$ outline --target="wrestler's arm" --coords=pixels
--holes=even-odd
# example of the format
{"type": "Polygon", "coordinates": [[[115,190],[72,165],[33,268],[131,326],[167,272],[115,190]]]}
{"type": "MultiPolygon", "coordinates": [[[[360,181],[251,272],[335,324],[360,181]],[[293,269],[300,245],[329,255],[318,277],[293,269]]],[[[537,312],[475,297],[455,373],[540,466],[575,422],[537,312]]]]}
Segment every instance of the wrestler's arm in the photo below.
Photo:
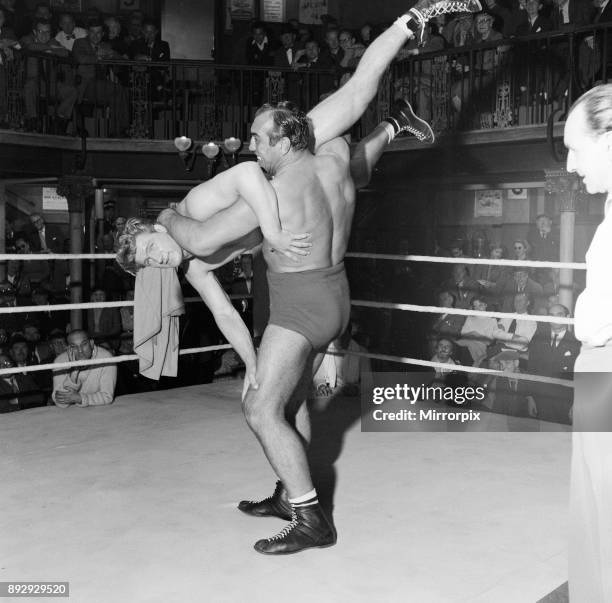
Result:
{"type": "Polygon", "coordinates": [[[224,336],[244,361],[246,369],[246,379],[252,387],[257,387],[255,376],[256,372],[256,356],[250,334],[244,322],[218,281],[216,277],[206,264],[197,258],[193,258],[188,263],[186,277],[189,282],[199,294],[212,313],[217,325],[224,336]]]}
{"type": "Polygon", "coordinates": [[[176,208],[162,211],[158,217],[158,222],[164,226],[181,247],[198,256],[208,256],[228,243],[245,234],[259,225],[265,237],[275,249],[296,261],[298,255],[307,255],[311,244],[302,240],[311,235],[305,234],[293,235],[281,229],[276,193],[257,164],[253,162],[244,162],[218,175],[213,179],[193,190],[176,208]],[[246,232],[236,232],[236,225],[215,220],[215,216],[204,220],[198,214],[197,205],[207,204],[209,200],[228,199],[232,201],[228,206],[242,199],[248,205],[257,218],[257,223],[250,226],[246,232]]]}

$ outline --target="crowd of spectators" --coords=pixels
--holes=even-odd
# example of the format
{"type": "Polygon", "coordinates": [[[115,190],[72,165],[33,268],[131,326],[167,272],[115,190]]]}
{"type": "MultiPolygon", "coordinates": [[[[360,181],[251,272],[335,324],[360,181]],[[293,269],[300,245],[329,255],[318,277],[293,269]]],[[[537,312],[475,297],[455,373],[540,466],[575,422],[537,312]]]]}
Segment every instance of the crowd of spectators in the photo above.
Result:
{"type": "MultiPolygon", "coordinates": [[[[576,56],[570,62],[568,38],[558,37],[548,44],[543,40],[522,45],[515,40],[537,33],[565,33],[573,29],[612,22],[612,10],[607,2],[599,0],[485,0],[482,12],[442,15],[429,22],[422,35],[409,41],[398,55],[397,60],[409,59],[424,53],[447,50],[451,51],[444,61],[446,67],[443,72],[451,75],[447,93],[452,106],[458,113],[468,104],[492,111],[498,83],[509,78],[508,73],[498,77],[499,69],[505,65],[510,65],[518,93],[525,96],[518,101],[528,105],[535,95],[560,103],[567,93],[572,64],[578,65],[578,83],[583,89],[605,76],[605,66],[612,56],[603,31],[579,33],[574,41],[576,56]],[[459,51],[464,47],[495,42],[499,44],[472,53],[459,51]],[[609,57],[601,56],[606,47],[609,57]]],[[[291,68],[297,71],[312,70],[329,70],[331,75],[320,74],[316,98],[301,96],[297,80],[290,75],[285,76],[285,96],[294,101],[312,104],[343,84],[351,75],[368,45],[391,24],[366,23],[357,30],[347,29],[330,15],[323,15],[323,26],[309,27],[293,19],[278,29],[257,21],[251,24],[251,34],[242,44],[234,58],[236,63],[275,68],[291,68]]],[[[425,57],[412,69],[408,67],[395,73],[395,93],[404,97],[410,88],[413,93],[411,98],[420,114],[427,119],[431,119],[431,95],[434,61],[425,57]]]]}
{"type": "MultiPolygon", "coordinates": [[[[67,12],[54,13],[47,3],[38,3],[31,14],[19,9],[14,0],[3,0],[0,5],[0,127],[11,125],[8,121],[6,70],[9,64],[19,60],[23,77],[23,100],[25,107],[23,128],[27,131],[41,131],[45,110],[40,100],[55,103],[52,132],[65,135],[71,127],[76,105],[86,114],[94,106],[105,107],[109,121],[109,136],[119,137],[128,135],[129,118],[128,88],[128,70],[124,67],[99,63],[105,61],[128,59],[145,62],[156,61],[167,61],[171,58],[169,45],[159,37],[159,28],[155,22],[145,17],[141,11],[134,11],[127,17],[116,15],[104,16],[93,8],[88,14],[76,16],[67,12]],[[40,60],[43,55],[53,55],[62,59],[53,69],[48,62],[40,60]]],[[[166,89],[167,73],[161,69],[150,69],[152,99],[160,99],[166,89]]]]}

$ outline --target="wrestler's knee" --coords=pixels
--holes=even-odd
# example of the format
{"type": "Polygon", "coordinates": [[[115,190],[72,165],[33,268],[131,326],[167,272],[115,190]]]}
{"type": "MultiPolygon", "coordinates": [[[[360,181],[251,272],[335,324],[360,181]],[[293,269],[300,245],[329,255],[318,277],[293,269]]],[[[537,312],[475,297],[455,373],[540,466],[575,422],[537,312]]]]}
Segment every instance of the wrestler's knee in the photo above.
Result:
{"type": "Polygon", "coordinates": [[[242,407],[245,418],[250,428],[256,432],[264,428],[267,424],[279,419],[278,405],[274,401],[267,396],[261,396],[259,390],[250,390],[242,402],[242,407]]]}

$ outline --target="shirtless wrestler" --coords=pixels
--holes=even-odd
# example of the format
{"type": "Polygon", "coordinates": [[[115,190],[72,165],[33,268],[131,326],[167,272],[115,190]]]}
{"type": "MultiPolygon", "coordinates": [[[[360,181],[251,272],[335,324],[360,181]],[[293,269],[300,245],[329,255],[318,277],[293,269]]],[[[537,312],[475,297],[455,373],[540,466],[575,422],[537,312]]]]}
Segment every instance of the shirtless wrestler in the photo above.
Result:
{"type": "MultiPolygon", "coordinates": [[[[298,552],[306,548],[330,546],[336,542],[335,530],[321,509],[311,479],[302,437],[286,414],[296,388],[314,359],[315,368],[328,344],[343,332],[348,322],[350,307],[349,293],[343,263],[354,209],[355,183],[351,175],[351,159],[348,145],[340,136],[360,117],[376,94],[380,77],[410,35],[410,15],[406,15],[372,43],[362,58],[353,78],[338,91],[318,105],[306,115],[285,104],[261,107],[252,126],[250,149],[256,154],[259,165],[267,172],[278,197],[281,224],[291,232],[311,232],[312,251],[297,264],[276,253],[266,240],[263,244],[270,289],[270,320],[263,337],[258,357],[256,379],[260,387],[248,391],[243,403],[246,419],[287,492],[291,521],[278,535],[256,542],[255,549],[264,554],[285,554],[298,552]]],[[[158,219],[180,246],[199,256],[198,241],[204,241],[204,232],[218,229],[227,240],[244,235],[245,205],[237,203],[200,225],[172,209],[162,212],[158,219]]],[[[386,142],[398,132],[403,124],[391,120],[373,133],[386,142]]],[[[258,503],[241,503],[240,509],[261,516],[258,503]]],[[[368,158],[368,144],[361,151],[368,158]]]]}

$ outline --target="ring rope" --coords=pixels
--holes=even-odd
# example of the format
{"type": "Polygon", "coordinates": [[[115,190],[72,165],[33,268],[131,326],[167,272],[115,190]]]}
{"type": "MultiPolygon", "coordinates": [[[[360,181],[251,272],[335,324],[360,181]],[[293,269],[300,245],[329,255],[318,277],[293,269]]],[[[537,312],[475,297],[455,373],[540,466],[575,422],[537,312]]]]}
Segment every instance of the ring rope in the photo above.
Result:
{"type": "MultiPolygon", "coordinates": [[[[587,264],[572,262],[549,262],[528,260],[484,259],[463,257],[459,258],[450,257],[432,256],[385,254],[378,254],[354,252],[345,253],[346,258],[374,259],[419,262],[454,264],[490,265],[509,266],[517,266],[539,268],[553,268],[585,270],[587,264]]],[[[102,259],[116,259],[116,254],[64,254],[46,253],[44,254],[0,254],[0,262],[10,260],[68,260],[87,259],[91,260],[102,259]]]]}
{"type": "MultiPolygon", "coordinates": [[[[116,301],[114,302],[88,302],[69,304],[40,305],[28,306],[16,306],[0,307],[0,314],[13,314],[31,312],[31,313],[38,312],[53,311],[86,309],[107,308],[134,307],[135,301],[116,301]]],[[[252,295],[231,294],[227,296],[231,299],[252,299],[252,295]]],[[[184,298],[184,303],[189,303],[202,302],[201,298],[195,297],[184,298]]]]}
{"type": "Polygon", "coordinates": [[[514,266],[540,268],[558,268],[565,269],[586,270],[586,263],[535,261],[531,260],[485,259],[461,257],[462,258],[432,256],[381,254],[363,253],[351,252],[344,255],[349,258],[374,259],[403,261],[424,262],[433,263],[456,264],[490,265],[509,266],[514,266]]]}
{"type": "MultiPolygon", "coordinates": [[[[13,367],[4,369],[0,369],[0,376],[18,373],[36,372],[46,370],[50,370],[57,371],[72,368],[76,366],[87,366],[92,365],[96,366],[138,360],[139,356],[135,354],[128,355],[114,356],[107,358],[93,359],[67,362],[57,363],[50,363],[38,365],[30,365],[23,367],[13,367]]],[[[189,348],[179,351],[179,355],[186,355],[212,351],[232,349],[231,344],[222,344],[218,345],[199,348],[189,348]]]]}
{"type": "Polygon", "coordinates": [[[538,315],[500,312],[471,310],[458,308],[445,308],[434,306],[428,306],[383,302],[376,302],[360,300],[352,300],[351,304],[355,306],[364,307],[378,308],[413,311],[419,313],[454,314],[468,316],[477,316],[497,318],[509,318],[523,321],[542,322],[572,325],[575,319],[571,318],[538,315]]]}
{"type": "Polygon", "coordinates": [[[525,380],[557,385],[569,388],[574,388],[573,381],[523,373],[508,373],[501,371],[457,364],[440,363],[413,358],[363,352],[340,350],[332,354],[337,355],[346,354],[380,360],[384,360],[406,364],[435,368],[439,368],[449,372],[464,372],[482,374],[488,374],[496,376],[505,376],[512,375],[512,379],[525,380]]]}

